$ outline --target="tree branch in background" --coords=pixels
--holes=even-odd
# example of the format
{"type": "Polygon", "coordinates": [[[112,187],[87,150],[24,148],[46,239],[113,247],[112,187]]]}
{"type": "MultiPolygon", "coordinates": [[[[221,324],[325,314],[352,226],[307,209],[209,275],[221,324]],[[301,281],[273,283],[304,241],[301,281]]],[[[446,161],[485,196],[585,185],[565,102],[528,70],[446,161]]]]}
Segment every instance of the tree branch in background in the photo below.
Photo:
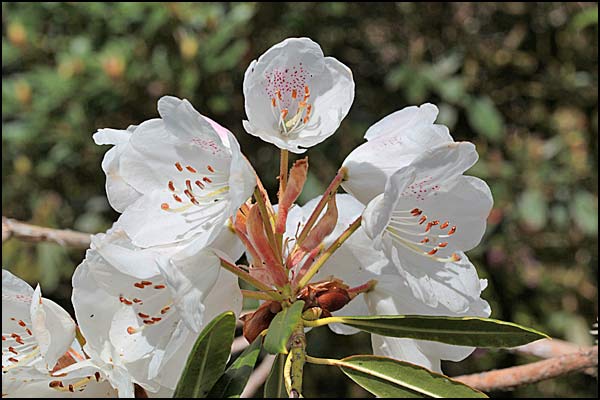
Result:
{"type": "Polygon", "coordinates": [[[515,367],[469,375],[458,376],[453,378],[470,386],[482,391],[503,390],[509,390],[515,387],[534,383],[564,375],[574,372],[598,366],[598,347],[594,346],[571,354],[567,354],[541,361],[515,367]]]}
{"type": "Polygon", "coordinates": [[[70,230],[64,230],[41,227],[17,221],[17,220],[6,218],[2,216],[2,241],[3,243],[12,237],[25,241],[32,242],[53,242],[65,246],[80,248],[88,248],[90,245],[90,234],[83,233],[70,230]]]}
{"type": "Polygon", "coordinates": [[[274,361],[276,356],[269,354],[264,357],[264,358],[260,365],[253,371],[240,397],[243,398],[251,398],[255,397],[258,390],[263,384],[266,380],[271,370],[274,361]]]}

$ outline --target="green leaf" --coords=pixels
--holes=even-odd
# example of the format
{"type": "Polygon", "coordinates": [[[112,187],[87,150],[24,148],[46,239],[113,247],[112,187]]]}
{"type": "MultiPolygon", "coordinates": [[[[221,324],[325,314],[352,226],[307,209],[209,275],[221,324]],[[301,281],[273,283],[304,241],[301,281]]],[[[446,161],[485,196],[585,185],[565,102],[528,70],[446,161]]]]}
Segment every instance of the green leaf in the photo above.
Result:
{"type": "Polygon", "coordinates": [[[522,193],[517,203],[519,215],[520,219],[530,228],[536,230],[540,230],[546,225],[547,219],[547,203],[543,193],[535,189],[529,189],[522,193]]]}
{"type": "Polygon", "coordinates": [[[597,5],[594,7],[590,7],[582,10],[575,15],[570,22],[570,26],[576,30],[581,30],[591,25],[598,25],[598,7],[597,5]]]}
{"type": "Polygon", "coordinates": [[[578,227],[586,234],[589,236],[596,236],[598,233],[598,201],[597,197],[586,191],[580,191],[575,194],[574,200],[571,206],[571,210],[573,218],[578,227]]]}
{"type": "Polygon", "coordinates": [[[344,316],[335,318],[337,322],[372,333],[387,336],[436,341],[454,345],[482,347],[513,347],[525,344],[538,339],[547,338],[543,333],[511,323],[492,319],[475,317],[414,316],[344,316]]]}
{"type": "Polygon", "coordinates": [[[264,398],[289,398],[285,386],[283,370],[284,372],[284,365],[286,358],[286,354],[278,354],[276,357],[269,375],[265,383],[264,390],[264,398]]]}
{"type": "Polygon", "coordinates": [[[185,368],[180,378],[173,397],[176,398],[204,398],[223,373],[230,353],[231,345],[233,341],[235,329],[236,319],[232,312],[226,312],[214,318],[201,333],[196,341],[192,350],[188,357],[185,368]]]}
{"type": "Polygon", "coordinates": [[[239,398],[254,368],[261,350],[262,340],[262,336],[258,336],[253,342],[233,363],[225,372],[213,387],[208,395],[211,398],[239,398]]]}
{"type": "Polygon", "coordinates": [[[265,350],[271,354],[286,353],[287,351],[286,347],[288,340],[292,333],[295,327],[301,319],[301,315],[304,305],[304,301],[296,301],[289,307],[285,308],[275,316],[268,329],[267,335],[265,339],[264,346],[265,350]]]}
{"type": "Polygon", "coordinates": [[[502,138],[504,127],[503,117],[497,109],[491,99],[487,97],[481,97],[473,100],[467,107],[467,116],[470,126],[480,134],[486,137],[493,142],[499,142],[502,138]]]}
{"type": "Polygon", "coordinates": [[[484,398],[488,396],[464,384],[428,370],[422,367],[405,362],[385,357],[366,355],[359,355],[345,358],[335,363],[342,371],[360,386],[379,397],[387,398],[424,397],[449,398],[484,398]]]}

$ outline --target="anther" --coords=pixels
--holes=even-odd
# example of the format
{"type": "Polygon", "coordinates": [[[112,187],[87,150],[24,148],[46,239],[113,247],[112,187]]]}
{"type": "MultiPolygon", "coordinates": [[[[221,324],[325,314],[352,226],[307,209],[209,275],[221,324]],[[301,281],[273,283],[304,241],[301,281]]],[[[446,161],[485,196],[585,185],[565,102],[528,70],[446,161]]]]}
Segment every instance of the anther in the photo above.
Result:
{"type": "Polygon", "coordinates": [[[435,255],[437,253],[438,249],[439,248],[435,247],[433,249],[426,253],[429,255],[435,255]]]}
{"type": "Polygon", "coordinates": [[[424,214],[420,219],[418,223],[421,224],[423,224],[426,220],[427,218],[424,214]]]}
{"type": "Polygon", "coordinates": [[[127,329],[127,333],[131,335],[135,333],[136,333],[136,329],[134,327],[130,326],[127,329]]]}
{"type": "Polygon", "coordinates": [[[442,242],[438,244],[438,247],[442,247],[443,248],[447,246],[448,244],[448,242],[442,242]]]}
{"type": "Polygon", "coordinates": [[[284,121],[288,114],[288,109],[282,109],[281,112],[281,117],[284,121]]]}
{"type": "MultiPolygon", "coordinates": [[[[138,282],[137,282],[132,285],[138,288],[143,289],[144,289],[144,285],[142,283],[138,282]]],[[[121,301],[124,302],[124,301],[125,300],[121,301]]]]}
{"type": "Polygon", "coordinates": [[[448,227],[449,223],[450,222],[446,221],[440,225],[440,229],[446,229],[444,228],[448,227]]]}
{"type": "Polygon", "coordinates": [[[176,161],[175,166],[180,173],[181,171],[182,173],[183,169],[180,163],[178,161],[177,163],[176,161]]]}
{"type": "Polygon", "coordinates": [[[451,226],[453,227],[449,230],[447,234],[450,235],[454,234],[455,233],[457,228],[455,227],[457,226],[451,226]]]}
{"type": "Polygon", "coordinates": [[[213,173],[215,172],[214,168],[210,165],[207,165],[207,168],[209,172],[213,173]]]}
{"type": "Polygon", "coordinates": [[[426,237],[419,242],[424,244],[429,242],[431,240],[427,237],[426,237]]]}
{"type": "Polygon", "coordinates": [[[154,288],[157,289],[163,289],[167,287],[163,284],[159,284],[161,285],[155,285],[154,288]]]}
{"type": "Polygon", "coordinates": [[[179,195],[173,194],[173,199],[174,197],[175,201],[180,202],[180,203],[184,201],[178,196],[179,195]]]}
{"type": "Polygon", "coordinates": [[[211,179],[207,177],[203,177],[202,180],[207,183],[212,183],[212,180],[211,179]]]}
{"type": "Polygon", "coordinates": [[[292,91],[291,97],[294,99],[296,99],[297,95],[297,91],[298,90],[294,89],[292,91]]]}
{"type": "Polygon", "coordinates": [[[171,191],[175,191],[175,187],[173,181],[169,181],[168,183],[168,187],[171,191]]]}
{"type": "Polygon", "coordinates": [[[204,185],[200,180],[196,180],[195,183],[200,189],[204,189],[205,186],[204,185]]]}
{"type": "Polygon", "coordinates": [[[189,165],[187,165],[186,168],[189,172],[194,173],[198,172],[197,171],[196,169],[189,165]]]}
{"type": "Polygon", "coordinates": [[[146,319],[150,317],[149,315],[141,312],[139,312],[138,315],[140,318],[146,319]]]}
{"type": "Polygon", "coordinates": [[[169,208],[169,204],[167,203],[162,203],[161,205],[161,209],[164,210],[168,210],[169,208]]]}

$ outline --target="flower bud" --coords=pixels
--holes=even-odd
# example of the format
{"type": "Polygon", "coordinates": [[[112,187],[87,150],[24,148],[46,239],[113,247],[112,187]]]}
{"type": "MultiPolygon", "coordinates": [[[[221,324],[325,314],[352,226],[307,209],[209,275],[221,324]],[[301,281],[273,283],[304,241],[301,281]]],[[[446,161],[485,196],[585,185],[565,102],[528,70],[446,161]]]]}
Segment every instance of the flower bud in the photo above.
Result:
{"type": "Polygon", "coordinates": [[[260,306],[254,313],[245,315],[240,318],[244,323],[243,330],[243,335],[250,344],[259,336],[262,331],[268,328],[275,315],[281,310],[281,306],[278,302],[272,301],[267,301],[260,306]]]}

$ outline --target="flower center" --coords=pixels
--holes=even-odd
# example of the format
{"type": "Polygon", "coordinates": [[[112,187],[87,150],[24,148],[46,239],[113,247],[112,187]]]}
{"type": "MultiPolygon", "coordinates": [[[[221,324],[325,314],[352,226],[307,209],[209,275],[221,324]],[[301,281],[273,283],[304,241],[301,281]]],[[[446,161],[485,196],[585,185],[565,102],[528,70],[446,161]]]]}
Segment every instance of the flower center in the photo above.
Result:
{"type": "Polygon", "coordinates": [[[422,210],[418,208],[414,208],[409,211],[406,210],[394,211],[385,231],[389,234],[396,243],[418,254],[426,256],[441,262],[455,262],[460,260],[460,256],[455,253],[445,257],[440,257],[441,253],[446,249],[452,236],[458,228],[447,221],[440,223],[440,220],[433,220],[424,215],[422,210]]]}
{"type": "Polygon", "coordinates": [[[266,83],[266,94],[270,99],[272,112],[282,135],[289,136],[300,132],[308,123],[311,117],[313,110],[313,105],[308,103],[311,95],[310,89],[307,83],[308,78],[312,76],[304,68],[300,62],[299,65],[290,68],[278,69],[265,73],[266,83]]]}
{"type": "Polygon", "coordinates": [[[39,354],[39,347],[28,324],[11,316],[9,326],[3,327],[13,331],[9,333],[2,333],[2,371],[4,372],[17,367],[25,365],[39,354]]]}
{"type": "Polygon", "coordinates": [[[194,206],[203,206],[220,201],[229,190],[226,174],[217,172],[211,165],[207,165],[205,173],[203,173],[191,165],[185,165],[177,161],[174,165],[178,173],[177,179],[169,180],[167,186],[177,207],[172,207],[170,204],[165,202],[161,204],[161,209],[170,212],[182,212],[194,206]]]}
{"type": "Polygon", "coordinates": [[[134,307],[136,315],[141,323],[139,328],[130,326],[126,329],[127,333],[131,335],[139,332],[145,328],[159,323],[165,319],[171,308],[172,302],[158,306],[156,301],[152,301],[155,296],[160,296],[163,291],[167,289],[166,285],[162,283],[158,283],[147,280],[143,280],[133,283],[136,292],[140,292],[137,297],[128,298],[123,295],[119,295],[119,301],[123,304],[134,307]],[[143,307],[145,302],[151,302],[154,306],[152,311],[143,307]]]}

